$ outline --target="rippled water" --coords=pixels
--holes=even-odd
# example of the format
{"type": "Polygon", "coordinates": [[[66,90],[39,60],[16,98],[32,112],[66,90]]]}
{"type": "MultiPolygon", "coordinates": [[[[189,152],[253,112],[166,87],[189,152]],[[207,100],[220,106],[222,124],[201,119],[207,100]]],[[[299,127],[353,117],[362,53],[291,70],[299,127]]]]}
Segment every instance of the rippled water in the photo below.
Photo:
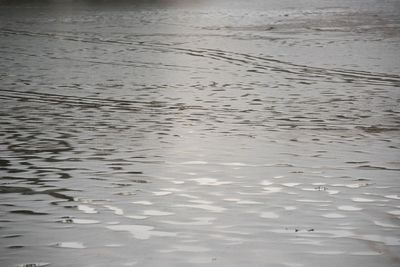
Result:
{"type": "Polygon", "coordinates": [[[400,9],[397,1],[306,1],[296,6],[290,1],[235,1],[198,2],[194,5],[167,5],[163,1],[147,5],[96,5],[89,1],[78,4],[0,4],[0,110],[1,119],[0,167],[0,266],[290,266],[398,266],[400,250],[400,143],[399,139],[400,33],[400,9]]]}

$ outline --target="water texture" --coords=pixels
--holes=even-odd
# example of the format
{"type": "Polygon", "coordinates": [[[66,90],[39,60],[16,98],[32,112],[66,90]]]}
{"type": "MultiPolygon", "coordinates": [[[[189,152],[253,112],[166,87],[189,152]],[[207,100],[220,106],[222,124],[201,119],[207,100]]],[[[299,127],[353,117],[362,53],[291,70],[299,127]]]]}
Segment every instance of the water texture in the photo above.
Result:
{"type": "Polygon", "coordinates": [[[32,267],[120,266],[398,266],[400,262],[400,116],[400,6],[398,1],[244,1],[229,1],[42,1],[0,1],[0,265],[32,267]]]}

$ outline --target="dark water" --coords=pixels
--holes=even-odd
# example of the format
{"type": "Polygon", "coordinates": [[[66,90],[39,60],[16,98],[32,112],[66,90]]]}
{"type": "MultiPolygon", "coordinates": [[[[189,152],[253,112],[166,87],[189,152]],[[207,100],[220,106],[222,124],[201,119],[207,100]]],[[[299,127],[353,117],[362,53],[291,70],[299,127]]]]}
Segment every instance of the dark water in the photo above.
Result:
{"type": "Polygon", "coordinates": [[[400,247],[400,143],[399,139],[400,33],[400,6],[398,1],[281,1],[168,1],[102,2],[0,1],[0,174],[0,266],[290,266],[398,266],[400,247]]]}

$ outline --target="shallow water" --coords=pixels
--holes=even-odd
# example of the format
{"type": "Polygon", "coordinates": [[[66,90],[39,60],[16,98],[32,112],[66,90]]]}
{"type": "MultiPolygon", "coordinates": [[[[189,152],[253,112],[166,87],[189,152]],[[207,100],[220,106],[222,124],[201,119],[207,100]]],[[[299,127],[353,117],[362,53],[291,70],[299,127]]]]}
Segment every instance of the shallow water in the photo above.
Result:
{"type": "Polygon", "coordinates": [[[296,6],[290,1],[241,1],[177,4],[155,1],[151,4],[96,5],[89,1],[73,4],[0,4],[0,113],[1,117],[0,172],[0,266],[334,266],[398,266],[400,247],[400,209],[399,162],[400,9],[397,1],[306,1],[296,6]]]}

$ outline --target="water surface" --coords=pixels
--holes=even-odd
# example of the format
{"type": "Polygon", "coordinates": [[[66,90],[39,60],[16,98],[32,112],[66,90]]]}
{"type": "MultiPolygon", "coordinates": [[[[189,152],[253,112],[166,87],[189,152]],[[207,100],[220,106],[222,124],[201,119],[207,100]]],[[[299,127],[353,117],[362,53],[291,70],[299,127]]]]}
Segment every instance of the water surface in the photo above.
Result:
{"type": "Polygon", "coordinates": [[[240,1],[187,3],[167,1],[95,4],[91,1],[64,3],[0,2],[0,136],[0,265],[5,266],[297,266],[398,266],[400,247],[399,132],[400,38],[398,1],[306,1],[301,4],[290,1],[240,1]]]}

